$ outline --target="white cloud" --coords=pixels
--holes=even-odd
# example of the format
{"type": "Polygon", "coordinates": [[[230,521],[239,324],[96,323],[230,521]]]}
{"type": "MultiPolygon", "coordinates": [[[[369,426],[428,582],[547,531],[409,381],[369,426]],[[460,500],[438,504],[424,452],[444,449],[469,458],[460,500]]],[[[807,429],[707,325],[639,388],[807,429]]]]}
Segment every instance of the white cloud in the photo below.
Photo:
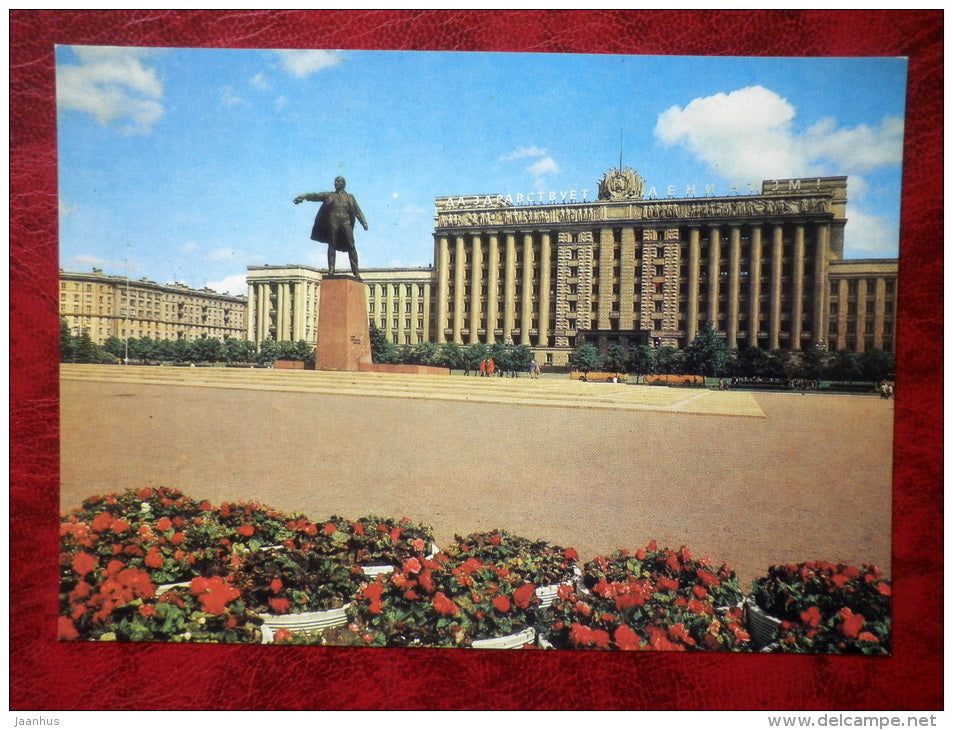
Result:
{"type": "Polygon", "coordinates": [[[92,268],[107,269],[113,266],[112,262],[93,255],[78,255],[73,257],[69,260],[69,264],[72,270],[87,270],[92,268]]]}
{"type": "Polygon", "coordinates": [[[247,295],[247,289],[246,274],[242,273],[228,276],[220,280],[206,283],[206,287],[220,293],[228,293],[234,295],[247,295]]]}
{"type": "Polygon", "coordinates": [[[886,218],[865,213],[848,203],[847,210],[847,225],[845,231],[845,258],[872,258],[897,257],[899,233],[896,223],[891,224],[886,218]]]}
{"type": "Polygon", "coordinates": [[[231,85],[227,85],[222,87],[220,91],[222,100],[225,105],[229,107],[244,105],[248,103],[245,99],[237,94],[231,85]]]}
{"type": "Polygon", "coordinates": [[[61,64],[56,71],[57,104],[61,108],[90,114],[104,126],[123,121],[122,131],[131,134],[147,134],[164,112],[162,104],[163,86],[155,70],[144,65],[144,60],[156,53],[148,49],[101,47],[71,47],[80,64],[61,64]]]}
{"type": "Polygon", "coordinates": [[[304,78],[316,72],[336,65],[344,60],[343,55],[337,51],[317,50],[275,50],[285,71],[297,78],[304,78]]]}
{"type": "Polygon", "coordinates": [[[206,257],[208,260],[217,261],[222,261],[236,258],[242,255],[241,252],[231,248],[217,248],[210,252],[206,257]]]}
{"type": "Polygon", "coordinates": [[[60,217],[64,217],[70,215],[80,209],[76,206],[71,206],[66,203],[61,197],[58,201],[58,212],[60,217]]]}
{"type": "Polygon", "coordinates": [[[259,90],[263,91],[267,90],[269,86],[264,72],[259,72],[252,77],[249,81],[250,85],[259,90]]]}
{"type": "Polygon", "coordinates": [[[198,249],[198,244],[193,241],[189,241],[183,245],[180,249],[180,253],[192,253],[198,249]]]}
{"type": "Polygon", "coordinates": [[[763,179],[845,174],[853,175],[886,165],[899,164],[902,154],[903,121],[886,117],[876,129],[862,124],[852,129],[837,127],[834,119],[823,119],[800,134],[795,128],[796,108],[782,96],[761,86],[754,86],[693,100],[684,107],[674,106],[659,114],[654,133],[667,146],[680,145],[722,177],[736,183],[759,184],[763,179]]]}
{"type": "Polygon", "coordinates": [[[500,161],[508,161],[530,157],[544,157],[547,153],[547,149],[532,146],[530,147],[520,147],[508,154],[500,157],[500,161]]]}
{"type": "Polygon", "coordinates": [[[889,165],[899,165],[902,160],[904,123],[902,119],[889,117],[882,120],[878,128],[861,125],[851,129],[846,128],[838,129],[834,119],[825,119],[809,128],[805,135],[805,144],[810,154],[829,160],[842,169],[854,171],[866,171],[889,165]]]}
{"type": "Polygon", "coordinates": [[[560,171],[559,165],[554,161],[552,157],[547,156],[533,164],[528,169],[534,176],[539,177],[549,174],[558,174],[560,171]]]}

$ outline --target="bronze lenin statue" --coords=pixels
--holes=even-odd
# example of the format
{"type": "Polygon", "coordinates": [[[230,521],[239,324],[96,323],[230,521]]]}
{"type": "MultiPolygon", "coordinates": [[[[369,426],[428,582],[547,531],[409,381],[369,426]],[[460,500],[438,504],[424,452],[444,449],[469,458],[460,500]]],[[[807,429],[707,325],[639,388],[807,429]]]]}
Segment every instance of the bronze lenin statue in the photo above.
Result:
{"type": "Polygon", "coordinates": [[[335,267],[336,251],[347,252],[352,273],[357,280],[362,281],[358,268],[358,255],[355,245],[353,231],[355,220],[360,221],[364,229],[369,229],[366,220],[354,196],[345,191],[346,183],[345,178],[338,176],[334,182],[335,190],[331,192],[309,193],[297,196],[293,202],[297,205],[304,201],[321,202],[322,204],[316,216],[310,239],[328,244],[328,263],[329,275],[334,275],[335,267]]]}

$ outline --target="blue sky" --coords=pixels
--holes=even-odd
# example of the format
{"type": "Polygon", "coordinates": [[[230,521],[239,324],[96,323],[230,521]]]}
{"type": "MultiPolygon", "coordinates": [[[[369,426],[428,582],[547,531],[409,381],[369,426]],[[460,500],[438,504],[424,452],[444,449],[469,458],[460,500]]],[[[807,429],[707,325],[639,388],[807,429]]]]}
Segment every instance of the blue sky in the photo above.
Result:
{"type": "Polygon", "coordinates": [[[432,264],[434,200],[437,196],[587,190],[595,200],[598,180],[612,166],[632,166],[659,195],[715,185],[716,194],[757,192],[763,179],[847,174],[849,202],[845,258],[897,257],[906,61],[897,58],[797,59],[536,54],[59,47],[57,52],[60,236],[60,267],[74,272],[100,268],[108,273],[244,294],[246,266],[268,264],[326,265],[326,246],[308,240],[317,204],[292,205],[297,194],[332,189],[334,176],[345,175],[369,222],[369,231],[355,231],[362,268],[432,264]]]}

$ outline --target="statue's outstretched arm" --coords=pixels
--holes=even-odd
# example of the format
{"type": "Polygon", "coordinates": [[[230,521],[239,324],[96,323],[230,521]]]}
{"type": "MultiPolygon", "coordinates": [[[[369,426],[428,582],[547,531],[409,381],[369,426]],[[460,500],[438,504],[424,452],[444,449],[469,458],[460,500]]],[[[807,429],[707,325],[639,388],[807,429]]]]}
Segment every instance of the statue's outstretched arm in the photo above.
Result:
{"type": "Polygon", "coordinates": [[[304,201],[315,202],[322,202],[324,199],[324,193],[307,193],[298,196],[293,200],[294,204],[299,204],[304,201]]]}

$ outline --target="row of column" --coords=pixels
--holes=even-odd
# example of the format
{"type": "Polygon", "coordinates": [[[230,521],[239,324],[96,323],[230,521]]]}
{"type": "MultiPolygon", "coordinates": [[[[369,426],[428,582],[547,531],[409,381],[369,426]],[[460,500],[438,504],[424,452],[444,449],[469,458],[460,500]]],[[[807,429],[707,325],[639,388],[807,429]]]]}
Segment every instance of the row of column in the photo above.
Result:
{"type": "MultiPolygon", "coordinates": [[[[783,302],[783,224],[778,223],[765,230],[760,226],[752,226],[749,241],[746,345],[757,345],[761,328],[762,260],[765,246],[770,246],[767,306],[768,323],[767,332],[767,349],[779,349],[781,342],[783,312],[788,311],[789,349],[800,349],[804,329],[803,314],[805,283],[805,225],[800,223],[794,225],[793,257],[790,294],[787,309],[783,302]],[[765,231],[771,238],[764,242],[765,231]]],[[[830,223],[816,223],[813,280],[812,344],[824,339],[826,328],[826,302],[830,233],[830,223]]],[[[727,291],[728,310],[725,325],[726,344],[730,348],[738,348],[741,307],[741,225],[731,225],[728,232],[727,291]]],[[[685,320],[685,342],[691,342],[698,333],[699,323],[697,316],[700,298],[700,226],[690,226],[689,231],[689,254],[685,320]]],[[[714,227],[710,230],[708,258],[707,321],[717,322],[722,282],[722,231],[714,227]]]]}
{"type": "MultiPolygon", "coordinates": [[[[472,234],[469,252],[463,235],[439,235],[437,241],[437,263],[436,342],[445,343],[450,301],[449,282],[453,276],[453,320],[449,323],[452,339],[463,344],[463,332],[468,329],[468,343],[479,343],[482,286],[486,275],[486,343],[497,342],[498,292],[501,255],[503,263],[502,329],[504,338],[518,328],[520,344],[547,345],[550,326],[550,280],[552,245],[549,233],[542,233],[539,254],[538,306],[533,303],[534,246],[532,233],[472,234]],[[517,246],[522,245],[522,298],[516,302],[517,246]],[[466,285],[470,285],[469,317],[465,317],[466,285]],[[454,268],[450,271],[450,245],[454,247],[454,268]],[[484,245],[488,252],[486,272],[482,264],[484,245]],[[538,331],[537,343],[531,341],[531,328],[538,331]],[[471,263],[468,282],[465,263],[469,259],[471,263]]],[[[815,224],[814,271],[805,273],[805,223],[795,223],[790,297],[785,307],[783,293],[783,223],[751,226],[748,268],[747,322],[744,343],[754,345],[759,342],[762,310],[762,258],[768,246],[767,349],[780,348],[782,327],[787,312],[788,349],[800,349],[802,343],[805,276],[812,276],[813,286],[811,345],[825,338],[827,326],[827,289],[830,228],[829,222],[815,224]]],[[[727,309],[724,330],[728,348],[737,348],[741,337],[741,225],[727,225],[727,241],[720,228],[710,228],[707,261],[707,320],[717,324],[722,283],[722,249],[727,246],[727,309]]],[[[606,277],[602,277],[595,321],[598,329],[610,330],[613,316],[620,318],[619,329],[629,329],[634,325],[636,229],[625,227],[618,245],[612,227],[599,230],[599,271],[613,271],[615,245],[619,246],[620,267],[618,303],[614,305],[606,277]]],[[[699,331],[699,309],[701,301],[701,225],[689,226],[687,281],[684,295],[685,343],[690,343],[699,331]]],[[[677,282],[666,282],[666,286],[678,286],[677,282]]]]}
{"type": "Polygon", "coordinates": [[[271,314],[274,310],[275,341],[297,341],[310,338],[306,329],[305,298],[305,282],[251,282],[248,288],[248,309],[247,336],[250,341],[257,343],[270,339],[271,314]],[[272,308],[272,286],[275,286],[275,304],[272,308]]]}
{"type": "Polygon", "coordinates": [[[437,266],[436,343],[447,342],[445,329],[448,318],[450,298],[449,282],[452,274],[454,287],[451,329],[453,341],[463,343],[463,330],[468,330],[468,345],[480,342],[480,329],[485,330],[487,344],[506,341],[513,331],[519,329],[518,344],[545,344],[551,326],[550,319],[550,273],[552,252],[549,233],[541,234],[539,265],[539,306],[534,306],[533,297],[535,258],[533,233],[506,232],[501,238],[498,234],[472,235],[470,252],[466,251],[466,242],[463,236],[453,236],[455,270],[450,271],[450,236],[438,236],[437,266]],[[501,256],[504,263],[502,309],[498,295],[501,256]],[[517,255],[518,245],[522,254],[522,273],[518,281],[517,255]],[[470,265],[470,278],[467,282],[465,262],[468,257],[480,265],[470,265]],[[481,294],[486,274],[486,309],[481,307],[481,294]],[[469,317],[465,316],[467,283],[470,287],[469,317]],[[502,336],[496,337],[497,323],[502,315],[502,336]],[[517,282],[521,285],[522,295],[517,303],[517,282]],[[487,256],[487,267],[482,266],[485,245],[487,256]],[[534,329],[538,334],[537,343],[531,339],[534,329]],[[481,326],[481,319],[485,319],[485,328],[481,326]]]}
{"type": "Polygon", "coordinates": [[[869,292],[866,278],[857,279],[856,303],[856,312],[853,318],[855,329],[853,334],[854,344],[852,349],[848,340],[849,302],[849,280],[845,278],[837,280],[837,325],[836,334],[833,338],[834,350],[851,349],[861,353],[866,350],[867,339],[866,324],[872,320],[871,346],[876,349],[883,349],[885,340],[884,327],[887,318],[885,310],[886,296],[886,279],[878,277],[874,279],[874,292],[869,292]],[[873,293],[874,311],[871,315],[866,309],[868,298],[873,293]]]}

